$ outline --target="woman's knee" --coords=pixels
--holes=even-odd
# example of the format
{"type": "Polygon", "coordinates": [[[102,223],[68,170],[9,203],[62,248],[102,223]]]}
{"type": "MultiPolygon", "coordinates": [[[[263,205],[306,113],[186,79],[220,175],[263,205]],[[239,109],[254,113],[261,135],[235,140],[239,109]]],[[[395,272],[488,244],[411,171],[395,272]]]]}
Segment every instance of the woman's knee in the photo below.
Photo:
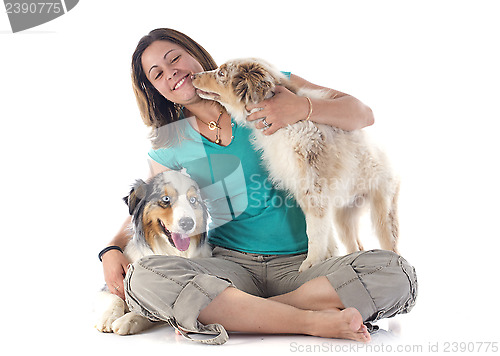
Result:
{"type": "Polygon", "coordinates": [[[399,255],[391,251],[381,250],[373,250],[359,256],[353,263],[353,267],[357,272],[359,277],[363,282],[372,298],[378,312],[370,319],[375,320],[387,317],[391,317],[397,314],[406,313],[410,311],[415,304],[418,291],[418,286],[415,268],[399,255]]]}
{"type": "Polygon", "coordinates": [[[418,293],[418,284],[416,272],[414,267],[406,261],[403,257],[399,256],[398,260],[398,264],[402,272],[400,280],[399,290],[401,294],[405,299],[405,303],[401,307],[399,313],[407,313],[414,307],[418,293]]]}
{"type": "Polygon", "coordinates": [[[386,271],[389,279],[391,292],[394,296],[395,301],[399,302],[399,309],[396,313],[407,313],[412,309],[415,303],[418,292],[418,285],[416,272],[413,266],[401,256],[391,251],[384,251],[390,258],[391,262],[386,271]],[[404,304],[400,302],[404,300],[404,304]]]}

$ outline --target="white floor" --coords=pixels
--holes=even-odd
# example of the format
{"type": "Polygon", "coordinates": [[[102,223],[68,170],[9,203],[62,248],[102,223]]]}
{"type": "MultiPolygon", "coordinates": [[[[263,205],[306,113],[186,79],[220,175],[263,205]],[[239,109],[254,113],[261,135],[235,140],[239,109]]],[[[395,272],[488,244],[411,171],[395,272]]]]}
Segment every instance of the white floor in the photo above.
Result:
{"type": "Polygon", "coordinates": [[[321,352],[354,352],[369,351],[368,347],[392,344],[396,345],[401,340],[398,335],[402,323],[395,321],[388,322],[384,321],[379,324],[384,327],[372,335],[372,342],[368,345],[344,340],[326,339],[297,335],[255,335],[231,333],[228,342],[221,346],[211,346],[194,343],[185,339],[181,336],[176,334],[171,327],[157,327],[139,335],[127,336],[121,336],[110,334],[102,334],[94,330],[93,336],[90,332],[85,336],[92,345],[100,345],[99,349],[105,351],[133,353],[137,350],[148,350],[148,353],[154,350],[165,352],[180,351],[184,352],[191,351],[199,351],[204,353],[231,354],[238,352],[258,352],[263,350],[272,351],[278,355],[287,353],[320,351],[321,352]]]}
{"type": "Polygon", "coordinates": [[[199,352],[218,355],[233,354],[240,352],[262,352],[262,349],[277,355],[289,353],[318,351],[323,352],[355,352],[370,351],[367,347],[374,347],[378,345],[396,345],[402,342],[400,336],[404,331],[405,316],[389,321],[384,320],[378,323],[382,328],[372,336],[372,342],[368,345],[343,340],[327,339],[297,335],[254,335],[231,333],[227,343],[221,346],[212,346],[193,343],[176,334],[173,329],[167,326],[159,326],[137,335],[125,336],[101,333],[92,327],[91,314],[81,315],[79,321],[59,329],[53,328],[55,320],[51,320],[51,324],[33,334],[33,339],[26,339],[26,343],[21,343],[21,347],[31,351],[42,349],[48,351],[52,351],[56,354],[61,354],[67,351],[67,344],[74,345],[70,348],[79,353],[98,355],[121,355],[160,354],[175,352],[199,352]]]}
{"type": "MultiPolygon", "coordinates": [[[[277,355],[301,353],[345,353],[368,354],[383,352],[394,352],[408,354],[421,354],[449,352],[463,348],[467,354],[467,349],[477,351],[481,347],[483,351],[498,348],[500,339],[495,330],[481,332],[480,328],[474,328],[464,320],[463,324],[452,323],[443,327],[440,321],[425,315],[424,310],[415,309],[415,314],[401,315],[389,320],[383,320],[378,323],[381,329],[372,335],[372,341],[368,344],[364,344],[345,340],[329,339],[297,335],[254,335],[231,333],[227,343],[220,346],[212,346],[193,343],[176,334],[171,327],[157,327],[139,335],[127,336],[120,336],[112,334],[103,334],[89,328],[85,329],[85,335],[81,335],[80,342],[81,348],[94,354],[135,355],[146,352],[149,354],[177,352],[198,352],[221,355],[243,353],[247,354],[252,353],[257,354],[265,351],[265,355],[277,355]]],[[[468,320],[474,325],[474,319],[468,320]]]]}

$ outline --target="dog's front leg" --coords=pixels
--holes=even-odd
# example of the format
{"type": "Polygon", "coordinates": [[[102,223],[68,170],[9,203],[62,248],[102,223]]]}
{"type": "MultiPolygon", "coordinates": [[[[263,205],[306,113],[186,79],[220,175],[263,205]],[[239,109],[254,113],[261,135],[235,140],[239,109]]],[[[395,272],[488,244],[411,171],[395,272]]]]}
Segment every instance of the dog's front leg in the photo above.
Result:
{"type": "Polygon", "coordinates": [[[338,251],[335,241],[332,236],[333,232],[332,220],[328,219],[329,214],[324,214],[318,215],[318,211],[305,211],[308,240],[308,252],[307,257],[300,266],[299,272],[302,272],[316,264],[321,262],[331,257],[338,251]]]}

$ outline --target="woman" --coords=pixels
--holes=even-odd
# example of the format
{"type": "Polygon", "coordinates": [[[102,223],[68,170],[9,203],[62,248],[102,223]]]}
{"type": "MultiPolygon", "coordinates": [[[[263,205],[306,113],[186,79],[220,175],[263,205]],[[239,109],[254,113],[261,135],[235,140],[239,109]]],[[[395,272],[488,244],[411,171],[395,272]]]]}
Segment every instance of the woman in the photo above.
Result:
{"type": "MultiPolygon", "coordinates": [[[[223,197],[216,194],[208,197],[219,210],[211,211],[215,224],[209,234],[209,240],[214,246],[213,257],[194,261],[176,257],[152,256],[144,258],[129,268],[125,281],[126,296],[129,305],[152,319],[168,321],[183,332],[218,334],[207,343],[223,343],[227,338],[226,330],[243,332],[304,334],[368,342],[370,338],[365,322],[408,312],[415,303],[417,285],[414,269],[401,257],[389,251],[365,251],[329,260],[298,274],[298,268],[307,254],[307,240],[304,217],[299,207],[282,192],[269,186],[266,173],[260,165],[260,158],[249,142],[249,130],[235,124],[219,104],[201,99],[191,83],[191,74],[217,68],[210,55],[188,36],[170,29],[157,29],[141,39],[133,55],[132,76],[135,92],[144,123],[153,128],[151,158],[152,176],[168,169],[186,168],[189,174],[202,186],[212,186],[224,181],[223,197]]],[[[312,100],[313,110],[310,120],[348,130],[359,129],[374,123],[371,110],[352,96],[330,89],[332,100],[312,100]]],[[[309,114],[309,101],[279,86],[274,97],[249,108],[263,108],[247,118],[259,128],[264,128],[263,117],[269,127],[265,132],[270,135],[280,128],[306,118],[309,114]]],[[[111,249],[102,255],[106,283],[112,292],[125,298],[123,279],[129,263],[119,250],[111,249]]],[[[129,240],[126,231],[129,219],[110,244],[123,248],[129,240]]],[[[294,75],[290,75],[291,80],[301,86],[318,87],[294,75]]]]}

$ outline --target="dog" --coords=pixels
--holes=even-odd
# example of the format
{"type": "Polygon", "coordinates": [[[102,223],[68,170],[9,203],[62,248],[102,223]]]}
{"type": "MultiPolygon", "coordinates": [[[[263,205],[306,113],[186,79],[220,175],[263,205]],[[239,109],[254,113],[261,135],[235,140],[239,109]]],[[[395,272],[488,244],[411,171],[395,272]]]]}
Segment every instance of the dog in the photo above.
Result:
{"type": "Polygon", "coordinates": [[[385,155],[381,150],[369,143],[361,130],[345,131],[331,126],[304,120],[280,129],[271,135],[266,135],[245,119],[250,114],[246,109],[246,104],[255,104],[273,96],[274,86],[281,85],[300,96],[312,98],[330,98],[329,91],[294,87],[288,78],[269,64],[259,59],[237,59],[225,63],[215,70],[193,74],[193,83],[200,97],[218,102],[223,105],[236,122],[253,129],[253,146],[261,152],[272,182],[279,188],[287,190],[296,200],[306,216],[308,243],[308,254],[298,271],[303,271],[322,261],[340,253],[334,235],[335,228],[348,253],[364,249],[358,236],[359,217],[364,206],[370,206],[372,220],[381,248],[397,252],[398,232],[397,201],[399,189],[399,181],[392,173],[385,155]]]}
{"type": "MultiPolygon", "coordinates": [[[[132,215],[132,238],[124,250],[124,254],[132,263],[147,255],[160,255],[179,256],[187,258],[200,257],[207,257],[211,255],[211,250],[206,240],[208,212],[197,183],[184,172],[178,171],[167,171],[157,175],[146,182],[139,180],[134,184],[128,196],[124,198],[128,206],[130,215],[132,215]]],[[[135,311],[130,312],[124,301],[119,297],[109,292],[106,287],[99,295],[96,305],[98,317],[95,327],[102,332],[112,332],[123,335],[137,333],[151,327],[155,324],[135,311]]]]}

